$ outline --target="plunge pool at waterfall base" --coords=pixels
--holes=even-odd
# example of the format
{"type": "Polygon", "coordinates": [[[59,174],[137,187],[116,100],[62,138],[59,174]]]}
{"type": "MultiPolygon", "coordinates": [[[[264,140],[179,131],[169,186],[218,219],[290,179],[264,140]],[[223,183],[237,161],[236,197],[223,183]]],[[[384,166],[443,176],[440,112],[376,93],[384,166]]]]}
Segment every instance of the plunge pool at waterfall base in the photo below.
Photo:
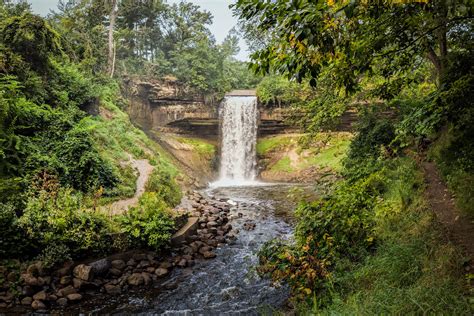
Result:
{"type": "Polygon", "coordinates": [[[317,196],[314,187],[291,184],[223,187],[210,188],[200,193],[216,199],[231,200],[236,204],[231,210],[233,228],[240,230],[234,242],[216,249],[217,258],[209,260],[197,261],[194,266],[183,269],[174,269],[158,288],[126,293],[111,300],[91,302],[81,305],[78,311],[87,314],[102,314],[177,315],[250,315],[269,314],[288,309],[289,287],[284,285],[275,285],[269,280],[260,278],[254,270],[258,262],[257,252],[265,242],[275,238],[291,239],[293,230],[293,214],[296,202],[290,197],[298,187],[298,192],[307,196],[317,196]],[[254,230],[243,230],[243,224],[250,221],[256,224],[254,230]]]}

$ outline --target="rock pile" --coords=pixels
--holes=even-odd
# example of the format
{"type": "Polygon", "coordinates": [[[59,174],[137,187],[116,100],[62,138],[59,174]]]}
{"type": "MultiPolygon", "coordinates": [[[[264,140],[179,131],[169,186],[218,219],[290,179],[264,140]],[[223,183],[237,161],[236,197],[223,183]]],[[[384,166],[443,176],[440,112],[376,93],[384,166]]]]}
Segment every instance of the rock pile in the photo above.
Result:
{"type": "Polygon", "coordinates": [[[85,295],[118,295],[134,288],[146,286],[158,286],[160,280],[168,275],[175,268],[185,268],[193,265],[196,260],[210,259],[216,257],[216,248],[235,239],[237,231],[233,231],[229,219],[230,205],[223,201],[207,199],[197,192],[193,192],[190,197],[192,204],[191,216],[198,217],[198,229],[185,240],[173,248],[170,255],[164,257],[152,252],[132,252],[114,255],[110,257],[85,263],[66,262],[63,267],[54,271],[44,269],[41,262],[30,264],[24,273],[10,272],[4,267],[0,266],[0,308],[11,308],[15,306],[22,306],[31,308],[35,310],[46,310],[52,308],[61,308],[82,300],[85,295]]]}

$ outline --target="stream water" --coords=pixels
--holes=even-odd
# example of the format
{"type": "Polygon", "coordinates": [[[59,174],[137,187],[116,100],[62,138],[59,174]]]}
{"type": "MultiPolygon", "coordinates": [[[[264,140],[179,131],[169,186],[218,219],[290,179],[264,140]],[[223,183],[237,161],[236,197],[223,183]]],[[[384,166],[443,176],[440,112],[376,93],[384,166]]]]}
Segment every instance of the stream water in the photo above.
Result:
{"type": "MultiPolygon", "coordinates": [[[[193,267],[182,269],[174,269],[172,274],[157,288],[134,293],[130,292],[123,296],[103,303],[102,305],[82,310],[92,314],[110,313],[115,314],[171,315],[246,315],[271,314],[286,307],[289,291],[286,286],[273,286],[269,280],[258,277],[255,270],[258,261],[257,252],[265,242],[276,237],[288,239],[292,237],[292,216],[295,203],[287,196],[293,185],[278,184],[280,185],[269,185],[215,188],[207,190],[203,193],[218,199],[229,199],[236,203],[231,212],[231,225],[240,231],[235,242],[223,246],[216,249],[217,258],[210,260],[197,261],[193,267]],[[243,224],[250,221],[256,224],[254,230],[243,230],[243,224]]],[[[308,193],[313,192],[311,187],[300,187],[308,193]]]]}
{"type": "MultiPolygon", "coordinates": [[[[266,279],[260,278],[255,271],[258,261],[257,253],[264,243],[275,238],[289,239],[292,235],[292,215],[295,204],[288,195],[296,185],[278,184],[263,184],[255,181],[256,169],[257,103],[256,97],[239,97],[227,97],[221,106],[220,114],[221,118],[222,141],[220,179],[202,193],[212,198],[226,201],[235,206],[231,209],[230,222],[234,231],[238,229],[237,239],[216,249],[217,257],[211,260],[197,261],[193,267],[182,269],[174,269],[171,275],[155,289],[129,293],[117,299],[108,301],[87,311],[93,313],[180,315],[246,315],[271,314],[276,310],[284,309],[290,292],[286,286],[276,286],[266,279]]],[[[299,186],[307,193],[313,193],[311,187],[299,186]]]]}

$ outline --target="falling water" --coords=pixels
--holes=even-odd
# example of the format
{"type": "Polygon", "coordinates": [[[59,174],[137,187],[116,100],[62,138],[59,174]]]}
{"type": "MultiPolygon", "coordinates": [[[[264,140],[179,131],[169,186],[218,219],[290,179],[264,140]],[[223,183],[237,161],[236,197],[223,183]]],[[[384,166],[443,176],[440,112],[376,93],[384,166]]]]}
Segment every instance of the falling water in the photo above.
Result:
{"type": "Polygon", "coordinates": [[[222,104],[220,111],[222,138],[220,172],[220,180],[214,184],[221,186],[232,185],[242,185],[252,183],[256,177],[256,150],[257,128],[257,98],[253,96],[227,96],[222,104]]]}

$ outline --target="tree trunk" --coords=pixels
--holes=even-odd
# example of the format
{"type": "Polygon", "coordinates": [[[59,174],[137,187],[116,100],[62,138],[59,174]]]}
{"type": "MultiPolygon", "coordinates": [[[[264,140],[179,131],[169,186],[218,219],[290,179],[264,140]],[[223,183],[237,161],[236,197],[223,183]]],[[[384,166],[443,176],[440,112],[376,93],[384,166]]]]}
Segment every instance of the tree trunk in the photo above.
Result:
{"type": "Polygon", "coordinates": [[[111,9],[110,14],[109,21],[108,46],[108,72],[111,78],[114,74],[115,55],[114,34],[114,32],[115,24],[118,11],[117,2],[117,0],[111,0],[111,9]]]}

